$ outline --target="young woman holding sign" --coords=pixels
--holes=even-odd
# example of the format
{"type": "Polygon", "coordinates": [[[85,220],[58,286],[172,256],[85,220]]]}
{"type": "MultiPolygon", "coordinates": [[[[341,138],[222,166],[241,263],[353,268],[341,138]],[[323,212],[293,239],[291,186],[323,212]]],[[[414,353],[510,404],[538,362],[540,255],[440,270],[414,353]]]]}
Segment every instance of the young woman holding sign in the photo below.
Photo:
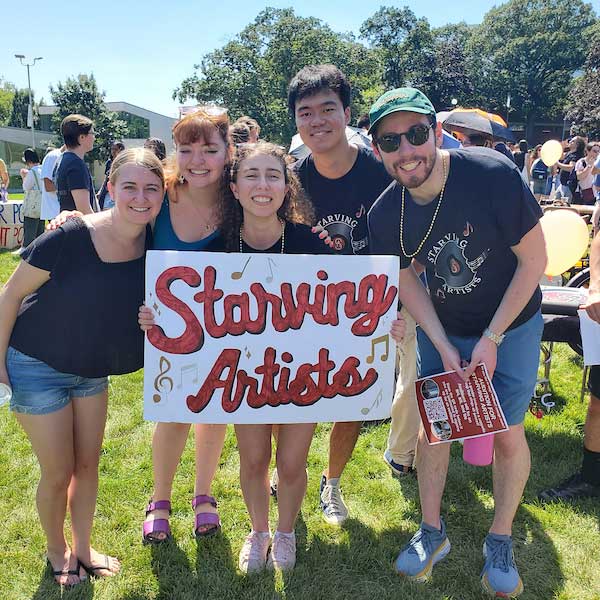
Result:
{"type": "Polygon", "coordinates": [[[120,570],[119,560],[93,550],[90,540],[98,486],[98,466],[107,412],[107,375],[134,372],[143,365],[143,338],[135,324],[135,315],[144,292],[144,255],[151,238],[149,225],[159,212],[164,192],[164,177],[161,163],[150,151],[139,149],[122,152],[113,162],[108,185],[116,205],[109,211],[74,218],[33,241],[22,254],[22,260],[0,294],[0,382],[12,386],[11,408],[30,441],[42,471],[36,497],[39,517],[47,539],[47,559],[56,582],[61,585],[75,585],[85,578],[85,572],[95,576],[112,576],[120,570]],[[72,544],[67,543],[64,529],[67,507],[71,516],[72,544]],[[55,315],[68,313],[68,327],[55,315]]]}
{"type": "MultiPolygon", "coordinates": [[[[287,168],[285,153],[273,144],[260,143],[240,147],[232,165],[231,190],[238,201],[229,205],[224,235],[228,249],[242,253],[259,252],[278,254],[318,254],[324,252],[324,243],[311,230],[313,215],[312,205],[302,194],[296,175],[287,168]]],[[[268,521],[270,490],[268,470],[271,458],[271,441],[273,425],[235,425],[240,457],[240,478],[243,495],[252,522],[252,530],[246,539],[239,556],[239,568],[244,572],[255,572],[267,567],[285,569],[293,568],[296,560],[295,524],[306,490],[306,459],[315,429],[315,423],[279,424],[276,454],[276,466],[279,478],[278,493],[278,521],[275,533],[272,538],[268,521]]]]}

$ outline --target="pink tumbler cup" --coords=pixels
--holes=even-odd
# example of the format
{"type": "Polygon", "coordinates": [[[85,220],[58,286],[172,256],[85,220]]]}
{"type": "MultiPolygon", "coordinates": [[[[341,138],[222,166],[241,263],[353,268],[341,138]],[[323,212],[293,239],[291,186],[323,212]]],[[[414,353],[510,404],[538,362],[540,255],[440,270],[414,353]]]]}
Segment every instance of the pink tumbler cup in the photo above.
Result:
{"type": "Polygon", "coordinates": [[[468,463],[477,466],[486,466],[492,463],[494,444],[494,434],[490,434],[481,437],[465,439],[463,445],[463,460],[468,463]]]}

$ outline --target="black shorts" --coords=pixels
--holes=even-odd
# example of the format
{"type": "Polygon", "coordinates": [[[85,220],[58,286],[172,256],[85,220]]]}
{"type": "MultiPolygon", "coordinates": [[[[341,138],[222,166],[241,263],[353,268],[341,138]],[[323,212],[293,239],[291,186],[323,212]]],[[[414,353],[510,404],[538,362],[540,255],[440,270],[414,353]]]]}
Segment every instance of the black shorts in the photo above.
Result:
{"type": "Polygon", "coordinates": [[[590,369],[588,384],[588,388],[592,395],[599,399],[600,399],[600,365],[593,365],[590,369]]]}

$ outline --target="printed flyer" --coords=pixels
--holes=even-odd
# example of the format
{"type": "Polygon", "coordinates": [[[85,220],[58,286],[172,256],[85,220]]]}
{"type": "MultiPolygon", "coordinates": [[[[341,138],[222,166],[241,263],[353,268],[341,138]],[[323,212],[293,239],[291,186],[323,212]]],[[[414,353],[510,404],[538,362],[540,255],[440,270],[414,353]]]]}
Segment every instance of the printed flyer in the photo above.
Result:
{"type": "Polygon", "coordinates": [[[422,422],[429,444],[436,444],[480,436],[507,430],[508,426],[485,365],[479,364],[467,382],[463,381],[455,371],[451,371],[419,379],[415,383],[418,406],[422,422]]]}

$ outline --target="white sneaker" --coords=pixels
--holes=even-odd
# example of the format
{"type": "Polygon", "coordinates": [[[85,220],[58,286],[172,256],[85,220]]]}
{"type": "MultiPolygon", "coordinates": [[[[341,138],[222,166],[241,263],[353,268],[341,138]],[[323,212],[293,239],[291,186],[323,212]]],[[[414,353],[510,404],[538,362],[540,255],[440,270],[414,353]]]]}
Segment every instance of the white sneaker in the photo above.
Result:
{"type": "Polygon", "coordinates": [[[267,560],[267,568],[272,569],[278,569],[283,571],[293,569],[296,562],[296,541],[295,534],[283,534],[276,530],[273,539],[272,548],[267,560]]]}
{"type": "Polygon", "coordinates": [[[264,569],[267,561],[267,557],[271,543],[271,537],[269,533],[265,532],[258,532],[252,531],[245,539],[245,541],[240,551],[238,564],[240,570],[244,573],[253,573],[258,572],[264,569]]]}
{"type": "Polygon", "coordinates": [[[339,526],[345,521],[348,516],[348,509],[343,500],[339,484],[329,484],[325,475],[323,475],[321,480],[320,491],[320,506],[325,520],[330,524],[339,526]]]}

